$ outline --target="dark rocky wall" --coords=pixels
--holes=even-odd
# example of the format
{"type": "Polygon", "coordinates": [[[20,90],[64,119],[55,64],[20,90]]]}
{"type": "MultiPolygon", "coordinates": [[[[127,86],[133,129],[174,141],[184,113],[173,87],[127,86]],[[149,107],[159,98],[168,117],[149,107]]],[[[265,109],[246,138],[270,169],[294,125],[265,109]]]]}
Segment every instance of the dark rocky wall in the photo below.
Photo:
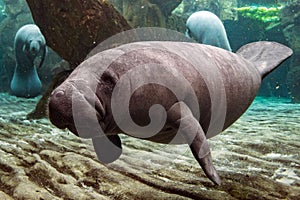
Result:
{"type": "MultiPolygon", "coordinates": [[[[276,41],[284,44],[288,46],[288,44],[283,34],[281,26],[268,30],[266,30],[266,26],[260,22],[251,19],[239,18],[239,20],[226,20],[224,23],[231,46],[234,52],[239,49],[243,45],[252,42],[262,40],[276,41]]],[[[289,97],[287,86],[287,73],[288,69],[289,61],[286,61],[280,66],[276,69],[263,80],[261,88],[258,95],[265,96],[289,97]]]]}
{"type": "Polygon", "coordinates": [[[154,26],[159,27],[166,27],[166,23],[171,13],[183,0],[167,0],[163,1],[157,0],[109,0],[115,7],[125,18],[132,27],[150,27],[154,26]]]}
{"type": "Polygon", "coordinates": [[[283,33],[287,39],[289,44],[294,51],[294,53],[291,59],[291,61],[288,72],[288,85],[291,97],[293,102],[298,103],[300,103],[300,1],[296,0],[289,4],[281,11],[282,19],[283,33]]]}
{"type": "MultiPolygon", "coordinates": [[[[236,41],[233,43],[233,49],[237,49],[234,45],[238,44],[242,41],[269,40],[280,42],[292,48],[294,52],[292,57],[273,72],[264,80],[259,94],[265,96],[285,97],[289,98],[294,102],[300,102],[300,58],[300,0],[287,1],[279,0],[244,1],[239,0],[239,6],[258,4],[274,6],[275,5],[285,5],[281,10],[280,23],[272,29],[266,30],[266,28],[252,21],[245,22],[243,23],[240,19],[236,25],[228,35],[233,38],[232,41],[236,41]],[[241,33],[245,34],[245,38],[235,37],[241,33]]],[[[228,26],[227,30],[231,30],[231,26],[228,26]]],[[[232,20],[229,24],[235,23],[232,20]]]]}
{"type": "Polygon", "coordinates": [[[237,1],[237,0],[200,0],[195,1],[193,0],[183,0],[181,5],[175,10],[175,13],[179,14],[179,15],[187,17],[189,16],[193,13],[197,11],[203,10],[207,10],[212,12],[218,16],[223,20],[231,19],[230,20],[237,18],[236,17],[236,12],[233,8],[237,7],[238,2],[237,1]]]}

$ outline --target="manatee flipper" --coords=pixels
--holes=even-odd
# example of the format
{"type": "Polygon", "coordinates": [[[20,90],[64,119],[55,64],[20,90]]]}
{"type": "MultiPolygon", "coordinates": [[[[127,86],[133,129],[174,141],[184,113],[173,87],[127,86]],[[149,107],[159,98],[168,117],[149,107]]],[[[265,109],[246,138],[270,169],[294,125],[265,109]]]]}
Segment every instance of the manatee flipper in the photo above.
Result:
{"type": "Polygon", "coordinates": [[[190,31],[187,27],[186,29],[185,35],[187,38],[191,38],[190,31]]]}
{"type": "Polygon", "coordinates": [[[260,72],[262,77],[263,78],[273,70],[284,61],[292,55],[293,51],[288,47],[276,42],[262,41],[258,41],[260,42],[255,42],[247,44],[241,47],[236,53],[238,54],[247,60],[251,62],[256,63],[255,64],[260,72]]]}
{"type": "Polygon", "coordinates": [[[43,51],[42,54],[41,60],[38,67],[37,66],[38,69],[41,68],[41,67],[43,64],[46,56],[48,52],[48,50],[47,46],[44,46],[43,50],[41,51],[43,51]]]}
{"type": "Polygon", "coordinates": [[[118,159],[122,153],[122,146],[121,141],[118,135],[107,135],[109,136],[96,137],[92,138],[93,146],[99,160],[104,163],[110,163],[118,159]]]}
{"type": "Polygon", "coordinates": [[[179,131],[178,133],[184,138],[189,145],[192,152],[194,156],[202,168],[208,178],[214,182],[215,184],[219,185],[221,184],[221,180],[214,167],[212,161],[209,145],[206,139],[205,133],[197,120],[196,120],[188,106],[183,102],[178,102],[171,107],[167,112],[167,118],[168,122],[171,126],[179,131]]]}
{"type": "Polygon", "coordinates": [[[23,53],[24,52],[28,52],[28,48],[29,49],[27,44],[24,44],[22,48],[23,53]]]}

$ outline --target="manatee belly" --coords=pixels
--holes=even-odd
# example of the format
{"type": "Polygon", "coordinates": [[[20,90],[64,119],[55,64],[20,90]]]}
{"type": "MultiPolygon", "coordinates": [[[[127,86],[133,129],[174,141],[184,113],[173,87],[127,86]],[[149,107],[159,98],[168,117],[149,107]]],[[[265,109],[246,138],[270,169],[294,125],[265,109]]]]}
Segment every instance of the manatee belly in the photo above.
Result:
{"type": "Polygon", "coordinates": [[[26,71],[20,70],[17,66],[16,68],[10,85],[11,87],[11,91],[13,95],[20,97],[30,98],[35,97],[41,94],[42,90],[42,84],[38,76],[38,74],[35,67],[30,68],[26,71]]]}
{"type": "Polygon", "coordinates": [[[182,137],[178,131],[170,127],[167,126],[163,128],[162,131],[151,137],[147,138],[143,138],[143,139],[158,143],[167,144],[185,144],[187,143],[183,137],[182,137]]]}

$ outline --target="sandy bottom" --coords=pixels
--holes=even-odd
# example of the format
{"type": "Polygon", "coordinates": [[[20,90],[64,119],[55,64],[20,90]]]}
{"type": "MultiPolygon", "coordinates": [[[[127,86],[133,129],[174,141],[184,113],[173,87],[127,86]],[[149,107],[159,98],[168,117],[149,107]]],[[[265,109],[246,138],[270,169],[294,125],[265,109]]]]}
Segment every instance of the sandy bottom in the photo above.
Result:
{"type": "Polygon", "coordinates": [[[23,99],[10,96],[6,94],[0,94],[0,199],[296,199],[300,199],[300,104],[290,104],[288,99],[265,98],[258,97],[247,112],[235,123],[221,134],[209,140],[212,152],[214,164],[222,179],[222,186],[216,186],[207,179],[186,145],[162,145],[132,138],[122,135],[123,149],[123,154],[120,159],[108,165],[104,165],[97,161],[89,140],[83,140],[76,137],[64,130],[60,130],[51,125],[48,119],[28,121],[25,115],[34,108],[38,98],[32,99],[23,99]]]}

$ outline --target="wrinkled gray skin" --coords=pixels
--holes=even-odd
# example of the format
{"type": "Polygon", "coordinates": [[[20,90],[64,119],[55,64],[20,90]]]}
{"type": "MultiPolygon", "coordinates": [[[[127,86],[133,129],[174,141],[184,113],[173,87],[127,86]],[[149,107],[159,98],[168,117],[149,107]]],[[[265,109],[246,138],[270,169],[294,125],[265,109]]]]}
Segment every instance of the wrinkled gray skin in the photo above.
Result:
{"type": "MultiPolygon", "coordinates": [[[[272,42],[261,42],[253,43],[243,46],[236,54],[213,46],[195,43],[173,42],[136,42],[101,52],[89,58],[79,65],[67,79],[57,88],[52,93],[49,103],[49,115],[51,122],[59,128],[67,128],[76,135],[86,138],[93,138],[93,142],[98,158],[103,162],[111,162],[118,158],[122,152],[120,139],[118,135],[122,130],[116,123],[116,116],[113,117],[111,104],[113,90],[117,90],[117,97],[122,100],[129,93],[114,88],[123,75],[144,64],[154,63],[163,67],[172,73],[161,73],[146,67],[143,72],[130,76],[126,79],[130,85],[137,81],[150,79],[154,76],[157,76],[178,88],[183,93],[179,100],[168,88],[153,84],[149,84],[137,89],[131,97],[129,108],[131,116],[134,122],[141,126],[145,126],[150,122],[149,115],[149,109],[154,104],[161,104],[166,111],[166,123],[159,133],[150,137],[146,135],[132,136],[161,143],[170,143],[173,137],[177,134],[181,135],[181,140],[172,143],[188,143],[195,158],[199,163],[207,176],[216,184],[220,184],[221,180],[214,168],[208,143],[206,139],[215,136],[228,127],[244,113],[255,97],[261,83],[261,79],[292,54],[291,49],[280,44],[272,42]],[[213,109],[212,106],[222,92],[224,96],[224,120],[220,129],[213,129],[209,132],[209,126],[217,126],[218,120],[221,115],[214,116],[212,112],[217,112],[221,109],[213,109]],[[177,75],[183,75],[190,85],[197,98],[198,105],[192,104],[190,100],[193,93],[183,87],[177,75]],[[99,130],[94,127],[99,124],[107,137],[100,137],[99,130]],[[200,109],[198,114],[196,108],[200,109]],[[180,126],[180,133],[177,132],[180,126]]],[[[125,104],[121,104],[116,109],[121,111],[125,104]]],[[[122,113],[117,113],[118,116],[127,116],[122,113]]],[[[124,117],[125,125],[128,121],[124,117]]],[[[124,133],[131,136],[131,133],[124,133]]]]}
{"type": "Polygon", "coordinates": [[[40,30],[36,25],[32,24],[28,24],[21,27],[17,32],[15,37],[14,44],[16,60],[16,65],[13,77],[11,81],[11,91],[13,95],[20,97],[24,97],[29,98],[34,97],[38,95],[42,92],[42,84],[39,78],[37,71],[36,66],[34,66],[34,62],[37,56],[41,55],[41,60],[38,68],[42,66],[47,53],[46,41],[40,30]]]}
{"type": "Polygon", "coordinates": [[[225,49],[229,51],[232,51],[227,36],[226,31],[222,22],[216,15],[208,11],[199,11],[194,13],[187,19],[186,26],[186,36],[194,39],[198,42],[204,44],[206,44],[218,47],[225,49]]]}

